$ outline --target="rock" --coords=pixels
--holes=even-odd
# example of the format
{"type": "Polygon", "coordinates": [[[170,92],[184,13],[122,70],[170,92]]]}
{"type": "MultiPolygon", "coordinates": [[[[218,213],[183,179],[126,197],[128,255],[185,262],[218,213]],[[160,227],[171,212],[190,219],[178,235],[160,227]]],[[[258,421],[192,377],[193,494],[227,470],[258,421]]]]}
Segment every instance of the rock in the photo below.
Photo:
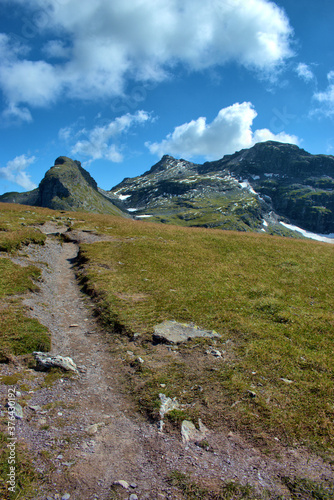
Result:
{"type": "Polygon", "coordinates": [[[14,411],[13,413],[16,419],[23,419],[23,410],[20,404],[16,402],[14,406],[14,411]]]}
{"type": "Polygon", "coordinates": [[[129,498],[129,500],[138,500],[138,496],[135,494],[131,494],[129,498]]]}
{"type": "Polygon", "coordinates": [[[252,398],[256,398],[257,394],[256,396],[256,393],[250,390],[247,391],[250,397],[252,398]]]}
{"type": "Polygon", "coordinates": [[[176,398],[171,399],[171,398],[165,396],[165,395],[161,393],[160,392],[159,397],[161,401],[160,411],[160,415],[161,419],[163,419],[165,414],[175,409],[179,409],[179,404],[176,398]]]}
{"type": "Polygon", "coordinates": [[[18,402],[15,402],[14,405],[12,401],[9,405],[9,403],[6,403],[5,407],[10,409],[8,410],[10,413],[13,416],[18,419],[23,419],[23,410],[21,406],[18,402]]]}
{"type": "Polygon", "coordinates": [[[206,435],[210,432],[208,428],[202,423],[200,419],[199,420],[199,430],[197,429],[196,428],[194,424],[190,421],[184,420],[181,425],[181,434],[183,443],[186,443],[190,441],[199,441],[203,440],[206,435]]]}
{"type": "Polygon", "coordinates": [[[191,339],[196,338],[220,338],[220,335],[213,331],[205,330],[201,329],[195,325],[183,323],[179,323],[175,321],[165,321],[155,326],[154,327],[154,331],[153,338],[154,342],[159,343],[169,343],[176,344],[186,342],[191,339]]]}
{"type": "Polygon", "coordinates": [[[294,383],[293,382],[293,381],[289,379],[284,378],[281,378],[279,379],[285,383],[290,384],[294,383]]]}
{"type": "Polygon", "coordinates": [[[36,411],[40,411],[43,409],[38,405],[30,405],[29,408],[32,409],[32,410],[38,412],[36,411]]]}
{"type": "Polygon", "coordinates": [[[69,493],[65,493],[61,498],[61,500],[68,500],[70,499],[70,495],[69,493]]]}
{"type": "Polygon", "coordinates": [[[161,399],[160,412],[159,410],[160,415],[159,430],[162,432],[164,424],[163,419],[165,414],[175,409],[179,409],[180,406],[176,398],[171,399],[171,398],[165,396],[164,394],[160,393],[159,395],[160,401],[161,399]]]}
{"type": "Polygon", "coordinates": [[[36,369],[39,371],[46,371],[53,367],[58,367],[66,371],[72,371],[78,373],[77,367],[73,360],[69,357],[65,357],[58,355],[52,355],[48,353],[38,352],[32,352],[35,358],[37,363],[36,369]]]}
{"type": "Polygon", "coordinates": [[[113,483],[115,485],[119,485],[123,487],[125,489],[129,489],[130,486],[129,483],[123,480],[118,480],[113,483]]]}
{"type": "Polygon", "coordinates": [[[99,422],[101,423],[97,423],[89,426],[84,430],[90,435],[93,435],[97,433],[98,429],[104,426],[105,424],[103,422],[99,422]]]}
{"type": "Polygon", "coordinates": [[[219,350],[215,349],[211,349],[206,351],[206,354],[210,355],[214,355],[212,356],[220,358],[222,357],[222,353],[219,350]]]}

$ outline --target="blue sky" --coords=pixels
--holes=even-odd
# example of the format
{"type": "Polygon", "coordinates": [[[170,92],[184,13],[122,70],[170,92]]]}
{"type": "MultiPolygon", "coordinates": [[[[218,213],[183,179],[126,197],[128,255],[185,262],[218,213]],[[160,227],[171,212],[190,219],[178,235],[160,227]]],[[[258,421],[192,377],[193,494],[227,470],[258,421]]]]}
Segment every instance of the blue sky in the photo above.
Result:
{"type": "Polygon", "coordinates": [[[334,154],[334,42],[333,37],[334,5],[331,0],[283,0],[275,3],[264,0],[91,0],[0,0],[0,192],[29,190],[35,188],[58,156],[64,155],[79,160],[103,189],[110,189],[124,178],[138,175],[149,169],[164,153],[198,162],[217,159],[258,142],[270,139],[294,143],[312,153],[334,154]]]}

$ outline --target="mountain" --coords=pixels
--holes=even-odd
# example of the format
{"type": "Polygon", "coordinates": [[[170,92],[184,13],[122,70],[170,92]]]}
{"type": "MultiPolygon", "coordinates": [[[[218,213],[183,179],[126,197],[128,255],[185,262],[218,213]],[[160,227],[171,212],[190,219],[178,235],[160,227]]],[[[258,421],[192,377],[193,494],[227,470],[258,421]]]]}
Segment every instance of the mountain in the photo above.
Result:
{"type": "Polygon", "coordinates": [[[105,194],[113,198],[118,198],[123,207],[138,218],[150,217],[149,220],[191,226],[215,227],[224,229],[251,230],[282,234],[287,231],[280,221],[298,226],[310,231],[320,233],[334,233],[334,157],[327,155],[313,155],[294,145],[268,141],[226,156],[220,160],[198,164],[166,155],[148,171],[138,177],[125,179],[105,194]]]}
{"type": "Polygon", "coordinates": [[[118,215],[126,215],[107,197],[102,194],[99,190],[96,182],[85,169],[82,168],[80,162],[72,160],[64,156],[62,156],[56,159],[54,166],[48,170],[37,188],[29,192],[21,193],[11,192],[0,196],[0,202],[16,203],[49,208],[57,210],[84,211],[99,213],[104,213],[118,215]]]}
{"type": "Polygon", "coordinates": [[[6,193],[0,197],[0,201],[67,210],[78,210],[119,215],[172,224],[249,231],[264,231],[273,234],[294,234],[280,222],[292,224],[315,233],[334,233],[334,157],[327,155],[313,155],[294,145],[268,141],[226,156],[217,161],[198,164],[166,155],[146,172],[137,177],[125,179],[109,191],[100,190],[95,181],[79,162],[63,156],[56,159],[55,165],[48,170],[37,189],[24,193],[6,193]]]}

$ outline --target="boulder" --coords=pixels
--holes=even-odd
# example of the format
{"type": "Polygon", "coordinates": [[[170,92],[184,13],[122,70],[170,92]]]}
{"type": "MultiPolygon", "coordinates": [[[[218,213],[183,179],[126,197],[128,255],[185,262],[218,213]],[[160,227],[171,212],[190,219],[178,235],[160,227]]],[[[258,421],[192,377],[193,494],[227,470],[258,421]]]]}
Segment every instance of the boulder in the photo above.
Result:
{"type": "Polygon", "coordinates": [[[185,420],[182,422],[181,429],[181,434],[183,443],[187,443],[190,441],[201,442],[210,431],[202,422],[199,418],[199,429],[196,428],[194,424],[190,421],[185,420]]]}
{"type": "Polygon", "coordinates": [[[53,367],[57,367],[62,369],[65,371],[72,371],[78,373],[76,365],[70,357],[65,357],[58,355],[52,355],[48,353],[38,352],[34,352],[33,354],[36,360],[37,364],[36,369],[39,371],[47,371],[53,367]]]}
{"type": "Polygon", "coordinates": [[[181,323],[174,321],[165,321],[153,327],[154,328],[153,341],[157,343],[166,343],[177,344],[182,343],[195,338],[215,338],[219,339],[220,335],[213,331],[200,329],[199,327],[193,324],[181,323]]]}

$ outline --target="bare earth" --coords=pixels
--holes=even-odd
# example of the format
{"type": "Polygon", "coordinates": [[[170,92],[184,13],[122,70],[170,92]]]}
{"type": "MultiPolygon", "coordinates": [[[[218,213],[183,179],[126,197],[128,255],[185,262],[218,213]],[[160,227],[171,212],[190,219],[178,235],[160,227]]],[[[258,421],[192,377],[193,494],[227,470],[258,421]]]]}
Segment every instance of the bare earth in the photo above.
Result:
{"type": "MultiPolygon", "coordinates": [[[[52,336],[52,353],[71,357],[79,368],[79,376],[58,378],[53,385],[40,386],[47,374],[30,370],[25,375],[30,391],[21,391],[20,401],[26,399],[27,403],[23,408],[24,418],[17,421],[17,437],[26,444],[35,467],[46,480],[36,494],[36,500],[61,498],[67,492],[72,500],[84,500],[120,498],[127,499],[136,494],[139,499],[183,499],[182,493],[167,482],[170,472],[177,470],[195,479],[202,478],[208,486],[231,480],[261,488],[265,487],[278,495],[290,495],[279,477],[293,475],[324,481],[334,479],[333,469],[316,456],[309,455],[305,450],[284,448],[277,442],[277,458],[263,454],[240,436],[229,431],[219,434],[212,432],[206,437],[211,451],[206,451],[192,443],[183,444],[180,435],[159,432],[157,424],[148,422],[134,410],[133,404],[126,394],[117,367],[117,361],[109,351],[111,339],[101,329],[92,315],[92,305],[89,298],[82,294],[75,277],[73,266],[78,250],[76,242],[61,243],[50,234],[44,247],[29,246],[16,261],[22,265],[34,263],[43,269],[39,293],[31,294],[25,301],[33,316],[49,328],[52,336]],[[117,487],[117,498],[112,491],[113,482],[124,479],[130,488],[117,487]]],[[[10,374],[26,370],[23,366],[1,365],[0,374],[10,374]]],[[[98,237],[88,233],[76,233],[77,240],[94,243],[98,237]]],[[[49,223],[42,228],[47,234],[60,230],[49,223]]],[[[2,403],[6,396],[7,386],[1,386],[2,403]]]]}

